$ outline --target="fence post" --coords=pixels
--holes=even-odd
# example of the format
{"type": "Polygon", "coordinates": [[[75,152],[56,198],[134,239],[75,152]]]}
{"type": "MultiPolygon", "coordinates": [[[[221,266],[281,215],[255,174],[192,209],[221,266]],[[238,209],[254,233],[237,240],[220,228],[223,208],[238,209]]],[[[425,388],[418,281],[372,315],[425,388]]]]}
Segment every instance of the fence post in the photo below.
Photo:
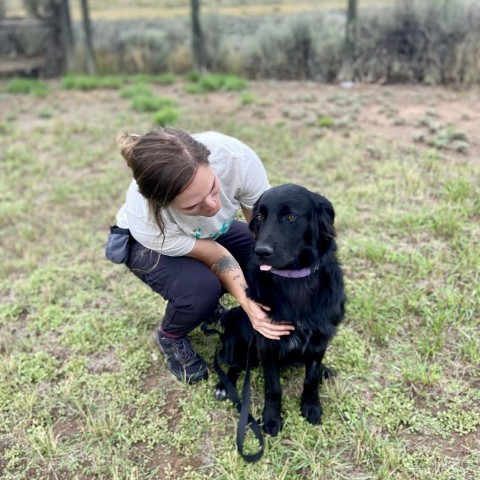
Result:
{"type": "Polygon", "coordinates": [[[354,80],[354,67],[357,31],[357,0],[348,0],[347,16],[343,54],[343,62],[340,74],[340,80],[354,80]]]}
{"type": "Polygon", "coordinates": [[[192,30],[192,47],[194,59],[195,69],[200,73],[204,73],[206,69],[206,59],[204,41],[203,35],[200,23],[200,0],[191,0],[191,8],[192,30]]]}
{"type": "Polygon", "coordinates": [[[91,75],[96,75],[97,71],[94,51],[93,42],[93,38],[90,19],[89,12],[88,0],[81,0],[83,25],[85,36],[86,58],[87,73],[91,75]]]}
{"type": "Polygon", "coordinates": [[[72,73],[75,69],[75,45],[70,11],[69,2],[68,0],[62,0],[58,3],[57,12],[60,31],[61,43],[63,47],[62,49],[65,57],[65,65],[67,73],[72,73]]]}

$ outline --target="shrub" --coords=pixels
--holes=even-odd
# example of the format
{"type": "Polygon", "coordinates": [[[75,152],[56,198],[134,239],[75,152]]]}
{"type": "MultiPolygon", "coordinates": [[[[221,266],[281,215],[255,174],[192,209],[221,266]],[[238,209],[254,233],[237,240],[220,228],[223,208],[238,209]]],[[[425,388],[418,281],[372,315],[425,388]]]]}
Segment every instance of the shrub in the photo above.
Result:
{"type": "Polygon", "coordinates": [[[339,28],[340,22],[329,15],[319,15],[311,16],[299,15],[291,19],[283,20],[271,20],[262,25],[246,47],[245,60],[245,68],[249,75],[256,78],[303,79],[331,80],[335,76],[341,61],[340,55],[343,38],[343,28],[339,28]]]}
{"type": "Polygon", "coordinates": [[[462,2],[455,1],[445,2],[429,0],[420,2],[400,2],[395,9],[386,9],[380,13],[372,14],[360,21],[359,40],[356,63],[356,76],[363,81],[404,82],[422,82],[432,84],[452,82],[480,81],[480,66],[478,60],[478,47],[480,39],[480,12],[462,2]]]}
{"type": "Polygon", "coordinates": [[[161,126],[172,125],[177,119],[180,113],[178,109],[174,107],[167,107],[155,113],[153,119],[155,124],[161,126]]]}
{"type": "Polygon", "coordinates": [[[202,24],[202,29],[204,37],[205,61],[207,70],[215,72],[224,72],[227,70],[227,66],[230,50],[228,43],[225,38],[224,28],[225,22],[216,14],[208,14],[203,17],[202,24]]]}
{"type": "Polygon", "coordinates": [[[23,0],[23,5],[27,12],[33,16],[40,17],[47,17],[52,15],[55,2],[54,0],[23,0]]]}
{"type": "Polygon", "coordinates": [[[297,78],[294,69],[290,67],[291,53],[295,54],[292,45],[292,37],[291,32],[285,22],[280,26],[276,25],[273,20],[261,26],[246,48],[246,69],[250,76],[254,78],[262,78],[266,77],[284,79],[288,79],[297,78]]]}
{"type": "Polygon", "coordinates": [[[273,21],[268,22],[262,25],[247,47],[246,58],[246,69],[252,77],[271,77],[283,79],[306,78],[310,77],[310,68],[309,63],[312,52],[312,43],[310,26],[307,20],[302,17],[296,17],[294,21],[288,20],[280,23],[273,21]]]}
{"type": "Polygon", "coordinates": [[[313,29],[312,38],[314,47],[314,51],[310,60],[310,70],[312,79],[317,81],[326,82],[331,82],[336,81],[339,72],[342,66],[343,58],[344,26],[342,20],[337,16],[324,16],[313,20],[313,24],[318,27],[313,29]]]}
{"type": "MultiPolygon", "coordinates": [[[[453,82],[472,83],[480,82],[480,9],[476,0],[397,0],[392,7],[362,9],[358,19],[358,34],[353,68],[354,79],[364,82],[419,82],[432,84],[453,82]]],[[[303,79],[328,82],[336,81],[342,68],[345,25],[344,12],[319,13],[289,17],[271,16],[255,31],[250,28],[258,19],[248,18],[248,30],[243,27],[241,20],[231,29],[232,19],[208,14],[202,18],[207,71],[217,73],[233,72],[252,78],[303,79]]],[[[170,19],[166,22],[142,21],[103,22],[95,23],[96,51],[100,72],[115,70],[131,74],[138,73],[154,74],[168,72],[183,74],[192,68],[191,36],[188,19],[170,19]]],[[[39,34],[29,33],[29,42],[22,51],[29,52],[45,42],[39,34]]],[[[206,79],[207,85],[189,85],[186,90],[195,93],[225,88],[207,84],[213,79],[206,79]]],[[[159,77],[158,83],[173,82],[173,76],[159,77]]],[[[0,50],[5,41],[0,40],[0,50]]]]}
{"type": "Polygon", "coordinates": [[[473,28],[470,28],[464,37],[456,46],[454,54],[454,63],[452,73],[452,80],[454,81],[471,84],[480,82],[480,12],[472,12],[471,21],[473,28]]]}
{"type": "Polygon", "coordinates": [[[184,74],[189,71],[193,68],[193,57],[191,47],[184,44],[181,44],[174,47],[169,56],[168,61],[168,69],[173,72],[177,74],[184,74]]]}
{"type": "Polygon", "coordinates": [[[169,43],[165,32],[154,29],[143,29],[139,30],[128,30],[120,36],[119,42],[120,52],[120,69],[128,73],[147,72],[152,73],[165,71],[167,69],[169,52],[170,50],[169,43]]]}

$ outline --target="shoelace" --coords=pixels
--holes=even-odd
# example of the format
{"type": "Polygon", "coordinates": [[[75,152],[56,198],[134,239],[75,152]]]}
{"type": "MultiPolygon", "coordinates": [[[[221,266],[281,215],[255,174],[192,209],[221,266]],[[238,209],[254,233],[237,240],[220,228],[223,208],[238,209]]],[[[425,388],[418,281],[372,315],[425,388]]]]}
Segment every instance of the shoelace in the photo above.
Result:
{"type": "Polygon", "coordinates": [[[190,344],[187,338],[170,341],[177,348],[180,358],[181,358],[186,361],[190,360],[196,357],[196,353],[192,346],[190,344]]]}

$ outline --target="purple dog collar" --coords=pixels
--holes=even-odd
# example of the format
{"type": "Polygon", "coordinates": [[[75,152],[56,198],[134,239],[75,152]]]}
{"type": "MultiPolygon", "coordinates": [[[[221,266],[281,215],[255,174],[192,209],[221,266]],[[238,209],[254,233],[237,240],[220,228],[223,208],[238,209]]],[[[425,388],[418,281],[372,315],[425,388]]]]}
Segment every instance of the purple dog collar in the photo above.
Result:
{"type": "Polygon", "coordinates": [[[308,267],[306,268],[294,270],[278,270],[273,268],[269,270],[272,274],[278,275],[283,277],[292,278],[301,278],[309,276],[312,272],[311,268],[308,267]]]}

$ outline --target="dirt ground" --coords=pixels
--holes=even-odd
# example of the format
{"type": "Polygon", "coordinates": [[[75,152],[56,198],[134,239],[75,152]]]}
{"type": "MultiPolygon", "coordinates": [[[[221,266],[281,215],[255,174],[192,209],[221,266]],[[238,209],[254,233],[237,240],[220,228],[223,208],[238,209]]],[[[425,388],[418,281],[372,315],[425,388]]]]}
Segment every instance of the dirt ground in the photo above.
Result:
{"type": "MultiPolygon", "coordinates": [[[[320,119],[328,119],[329,126],[319,129],[320,134],[347,137],[356,132],[369,141],[380,139],[408,144],[415,142],[426,147],[440,135],[443,139],[443,146],[453,152],[462,150],[462,155],[480,157],[480,89],[476,87],[461,89],[450,87],[436,87],[404,85],[377,85],[357,84],[346,88],[339,85],[329,85],[307,82],[254,81],[249,83],[249,90],[253,95],[253,102],[241,102],[242,92],[215,92],[199,95],[185,94],[183,82],[169,86],[154,86],[157,95],[176,99],[185,114],[205,120],[205,128],[216,126],[214,120],[217,115],[228,115],[238,124],[255,125],[275,125],[285,123],[294,131],[300,131],[307,126],[317,125],[320,119]],[[457,146],[454,142],[459,139],[466,141],[467,145],[457,146]],[[450,131],[446,140],[441,134],[446,130],[450,131]]],[[[116,90],[70,91],[59,89],[55,96],[55,102],[63,107],[61,117],[65,120],[91,116],[93,107],[120,113],[125,109],[116,90]]],[[[46,123],[46,119],[38,114],[38,98],[0,94],[0,121],[7,119],[12,112],[21,125],[27,128],[46,123]]],[[[0,81],[0,88],[7,82],[0,81]]]]}

